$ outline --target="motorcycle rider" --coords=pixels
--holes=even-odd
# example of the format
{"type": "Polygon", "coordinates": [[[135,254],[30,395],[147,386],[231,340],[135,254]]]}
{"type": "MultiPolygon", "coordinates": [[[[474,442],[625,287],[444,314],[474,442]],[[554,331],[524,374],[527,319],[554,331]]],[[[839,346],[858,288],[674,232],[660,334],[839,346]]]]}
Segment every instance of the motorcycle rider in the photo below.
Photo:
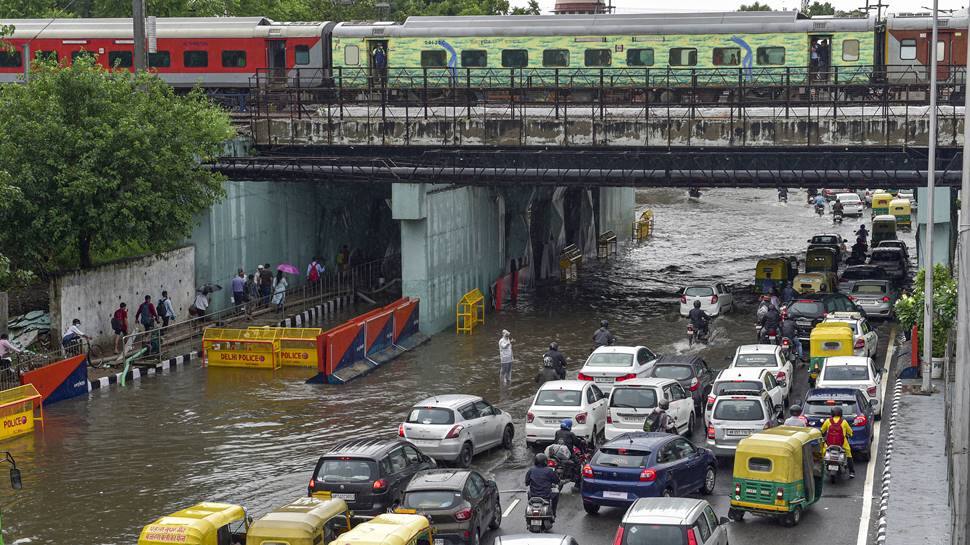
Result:
{"type": "Polygon", "coordinates": [[[607,320],[601,320],[600,328],[594,332],[592,339],[596,348],[613,345],[616,339],[615,338],[608,328],[609,324],[607,320]]]}
{"type": "Polygon", "coordinates": [[[695,300],[693,304],[693,309],[689,311],[688,318],[697,333],[698,337],[707,337],[708,333],[708,325],[711,318],[706,312],[701,309],[701,303],[699,300],[695,300]]]}
{"type": "Polygon", "coordinates": [[[824,211],[827,202],[824,196],[820,194],[815,197],[814,204],[817,211],[820,207],[824,211]]]}
{"type": "Polygon", "coordinates": [[[525,484],[528,488],[528,499],[536,497],[542,498],[550,502],[552,515],[555,517],[558,503],[558,488],[559,478],[555,471],[548,466],[548,460],[545,454],[540,453],[535,455],[534,462],[534,466],[527,471],[525,478],[525,484]]]}
{"type": "Polygon", "coordinates": [[[553,366],[560,380],[566,379],[566,358],[559,350],[559,346],[557,342],[551,342],[549,346],[549,350],[544,354],[544,358],[552,358],[553,366]]]}
{"type": "Polygon", "coordinates": [[[555,369],[553,359],[546,355],[543,359],[543,365],[535,377],[535,381],[540,387],[546,382],[560,379],[559,375],[555,369]]]}
{"type": "Polygon", "coordinates": [[[841,220],[842,217],[844,217],[844,206],[838,198],[834,203],[832,207],[833,218],[833,222],[835,222],[837,217],[841,220]]]}
{"type": "Polygon", "coordinates": [[[825,420],[822,425],[820,430],[824,437],[826,446],[838,446],[842,447],[846,454],[847,463],[850,478],[855,478],[854,465],[851,450],[848,439],[854,434],[851,427],[845,420],[842,415],[842,411],[841,407],[833,407],[831,411],[831,417],[825,420]]]}
{"type": "Polygon", "coordinates": [[[781,314],[782,321],[779,326],[779,334],[782,339],[788,339],[791,347],[796,353],[800,360],[803,356],[803,349],[801,343],[798,338],[796,324],[794,320],[790,318],[787,312],[781,314]]]}
{"type": "Polygon", "coordinates": [[[806,417],[802,415],[802,407],[798,404],[794,404],[789,408],[790,416],[783,424],[787,426],[808,427],[808,421],[806,417]]]}
{"type": "Polygon", "coordinates": [[[677,435],[676,427],[672,418],[667,412],[669,408],[669,402],[665,399],[661,399],[644,421],[643,431],[648,432],[665,432],[677,435]]]}
{"type": "Polygon", "coordinates": [[[760,323],[761,329],[760,339],[762,342],[766,342],[770,332],[774,330],[777,336],[781,321],[781,316],[776,306],[770,305],[760,323]]]}
{"type": "Polygon", "coordinates": [[[788,196],[788,191],[787,187],[779,187],[777,191],[778,191],[778,198],[779,200],[783,200],[787,202],[788,196]]]}
{"type": "Polygon", "coordinates": [[[869,233],[863,223],[856,232],[858,239],[864,243],[867,241],[869,233]]]}
{"type": "Polygon", "coordinates": [[[573,424],[572,420],[567,418],[561,421],[560,428],[555,434],[554,439],[554,443],[566,446],[569,450],[570,456],[570,460],[573,464],[578,466],[579,460],[576,454],[577,448],[580,452],[585,453],[587,449],[587,444],[585,440],[575,435],[571,430],[573,424]]]}

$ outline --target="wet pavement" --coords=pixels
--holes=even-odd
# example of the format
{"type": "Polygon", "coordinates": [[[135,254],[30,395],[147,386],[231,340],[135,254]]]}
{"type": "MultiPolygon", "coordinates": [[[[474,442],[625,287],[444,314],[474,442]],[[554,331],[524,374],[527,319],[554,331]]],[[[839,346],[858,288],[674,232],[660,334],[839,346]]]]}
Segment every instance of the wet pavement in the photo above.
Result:
{"type": "MultiPolygon", "coordinates": [[[[852,220],[833,228],[830,217],[816,218],[797,191],[789,204],[777,203],[774,190],[721,190],[706,192],[700,202],[688,201],[682,190],[639,192],[638,199],[656,212],[656,235],[644,244],[624,247],[613,260],[585,264],[576,283],[541,287],[523,293],[515,306],[486,317],[486,324],[470,336],[457,337],[448,330],[386,367],[346,386],[305,385],[306,371],[287,369],[273,373],[248,370],[198,368],[135,383],[125,389],[102,391],[48,407],[45,431],[6,443],[23,471],[24,489],[15,493],[3,490],[7,542],[88,545],[134,543],[142,526],[162,515],[202,500],[237,502],[257,516],[304,494],[316,458],[338,441],[369,435],[392,436],[412,403],[434,393],[468,393],[482,396],[514,416],[518,437],[512,453],[500,450],[477,457],[474,465],[497,478],[507,508],[532,457],[522,438],[525,414],[535,388],[532,378],[548,342],[557,340],[568,358],[573,376],[590,349],[590,338],[600,319],[608,319],[620,344],[644,344],[661,353],[699,352],[715,369],[724,367],[738,344],[754,342],[754,297],[744,290],[753,282],[754,265],[760,257],[804,254],[807,238],[819,232],[837,232],[848,238],[861,222],[852,220]],[[678,316],[676,293],[684,283],[698,280],[724,282],[735,292],[739,309],[715,320],[711,345],[687,349],[684,321],[678,316]],[[497,341],[501,328],[513,331],[516,361],[512,387],[499,387],[497,341]]],[[[836,485],[831,495],[810,510],[797,530],[784,529],[769,520],[747,519],[729,530],[741,543],[776,542],[781,531],[790,542],[850,543],[858,532],[863,478],[836,485]]],[[[583,545],[607,544],[623,512],[606,509],[598,516],[584,515],[576,492],[565,493],[555,531],[573,532],[583,545]]],[[[719,470],[717,492],[710,498],[719,515],[726,515],[730,468],[719,470]]],[[[521,503],[499,530],[507,533],[524,529],[521,503]]],[[[797,380],[802,393],[806,382],[803,369],[797,380]]]]}

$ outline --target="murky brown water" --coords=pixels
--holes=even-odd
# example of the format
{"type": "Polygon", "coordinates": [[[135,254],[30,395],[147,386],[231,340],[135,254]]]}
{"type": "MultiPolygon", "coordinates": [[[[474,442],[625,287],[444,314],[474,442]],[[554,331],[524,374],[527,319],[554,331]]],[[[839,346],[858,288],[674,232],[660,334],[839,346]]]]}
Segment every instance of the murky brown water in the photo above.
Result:
{"type": "MultiPolygon", "coordinates": [[[[306,371],[287,369],[274,374],[254,371],[192,368],[166,377],[145,379],[123,389],[97,390],[89,396],[49,406],[44,431],[4,444],[16,457],[23,471],[24,489],[16,493],[1,487],[6,542],[83,545],[134,543],[142,526],[159,516],[204,499],[242,504],[257,516],[304,493],[315,459],[339,440],[370,434],[391,435],[410,404],[432,393],[465,392],[484,396],[522,420],[533,388],[532,375],[549,340],[558,340],[575,371],[589,349],[591,335],[601,318],[609,319],[621,344],[645,344],[661,352],[685,352],[684,323],[677,316],[674,293],[683,283],[696,279],[720,280],[739,289],[752,281],[755,260],[765,255],[803,253],[808,235],[833,231],[830,219],[815,218],[796,193],[790,205],[777,204],[774,191],[726,190],[707,192],[699,203],[688,202],[683,190],[639,194],[657,214],[656,235],[649,242],[622,250],[619,258],[586,266],[574,285],[545,287],[522,295],[518,304],[498,315],[488,314],[486,325],[473,336],[457,337],[448,331],[376,373],[343,387],[305,385],[306,371]],[[499,389],[496,341],[502,328],[512,330],[518,362],[512,388],[499,389]]],[[[712,366],[720,367],[737,344],[753,340],[752,313],[745,308],[717,320],[715,341],[703,353],[712,366]]],[[[850,221],[833,230],[849,237],[859,222],[850,221]]]]}

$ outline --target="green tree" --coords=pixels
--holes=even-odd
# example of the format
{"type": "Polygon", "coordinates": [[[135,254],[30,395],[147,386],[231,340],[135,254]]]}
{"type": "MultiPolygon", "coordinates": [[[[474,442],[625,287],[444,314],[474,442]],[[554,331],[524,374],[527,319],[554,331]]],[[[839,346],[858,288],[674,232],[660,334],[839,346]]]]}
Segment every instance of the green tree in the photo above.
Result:
{"type": "Polygon", "coordinates": [[[529,0],[528,6],[523,8],[524,7],[519,7],[513,8],[509,14],[514,15],[539,15],[541,12],[540,7],[537,0],[529,0]]]}
{"type": "Polygon", "coordinates": [[[222,177],[200,165],[221,152],[225,141],[235,135],[227,115],[197,91],[187,96],[177,96],[171,87],[152,74],[105,70],[88,58],[67,67],[41,62],[35,63],[29,84],[0,86],[0,170],[6,171],[18,193],[9,200],[10,206],[0,212],[0,243],[15,269],[31,269],[42,274],[63,267],[90,267],[96,257],[130,249],[159,251],[184,239],[190,233],[194,216],[222,196],[222,177]]]}
{"type": "MultiPolygon", "coordinates": [[[[957,282],[952,276],[950,270],[942,264],[935,264],[933,274],[933,292],[934,316],[932,321],[934,338],[932,351],[934,357],[944,357],[947,334],[956,322],[957,308],[957,282]]],[[[911,330],[914,324],[918,326],[921,340],[923,336],[923,329],[925,297],[925,269],[920,269],[913,283],[913,290],[911,295],[904,295],[896,302],[894,307],[898,321],[905,331],[911,330]]]]}
{"type": "Polygon", "coordinates": [[[738,11],[773,11],[767,4],[762,4],[756,1],[751,4],[746,5],[744,3],[740,6],[738,11]]]}
{"type": "Polygon", "coordinates": [[[834,15],[836,11],[833,5],[827,1],[823,3],[816,0],[810,5],[808,7],[803,13],[808,16],[829,15],[834,15]]]}

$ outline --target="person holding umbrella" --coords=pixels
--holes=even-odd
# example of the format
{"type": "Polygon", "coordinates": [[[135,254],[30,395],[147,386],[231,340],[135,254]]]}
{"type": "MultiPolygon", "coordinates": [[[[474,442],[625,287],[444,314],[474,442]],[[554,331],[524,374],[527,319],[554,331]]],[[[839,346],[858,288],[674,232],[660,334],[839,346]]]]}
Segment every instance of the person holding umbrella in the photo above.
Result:
{"type": "Polygon", "coordinates": [[[283,265],[280,265],[277,272],[276,279],[274,283],[272,302],[277,307],[277,311],[282,315],[288,284],[284,274],[283,265]]]}

